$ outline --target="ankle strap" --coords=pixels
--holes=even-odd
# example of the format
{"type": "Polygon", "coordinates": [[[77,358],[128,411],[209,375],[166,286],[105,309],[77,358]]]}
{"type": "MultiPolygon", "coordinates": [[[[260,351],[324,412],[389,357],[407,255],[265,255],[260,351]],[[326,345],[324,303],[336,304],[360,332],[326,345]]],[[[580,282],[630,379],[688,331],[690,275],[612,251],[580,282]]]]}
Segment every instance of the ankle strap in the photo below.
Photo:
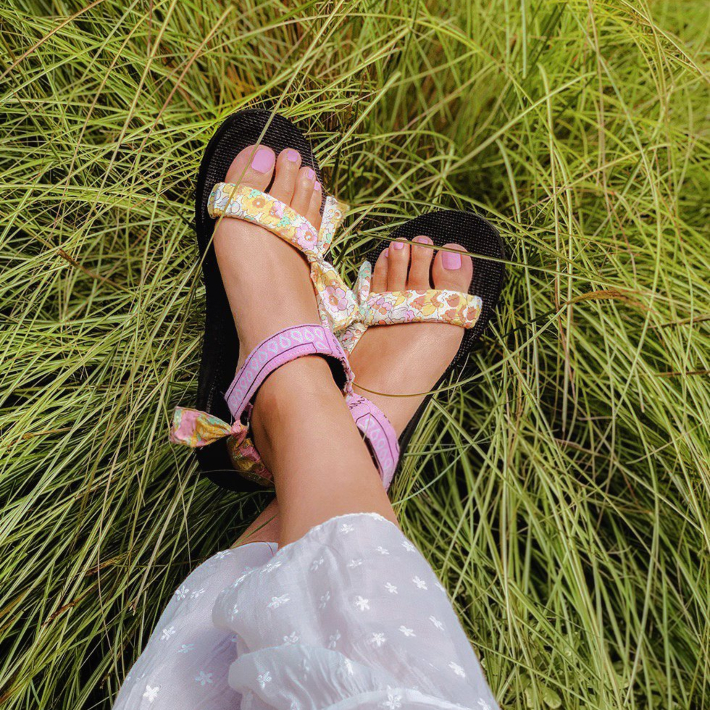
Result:
{"type": "Polygon", "coordinates": [[[397,435],[391,423],[384,413],[371,401],[360,395],[353,393],[347,395],[346,400],[354,420],[363,437],[368,445],[379,472],[386,491],[390,486],[399,460],[399,447],[397,435]]]}
{"type": "Polygon", "coordinates": [[[336,383],[346,395],[350,392],[353,376],[344,351],[336,338],[330,330],[318,324],[310,324],[291,327],[278,332],[260,343],[249,355],[243,365],[237,373],[225,397],[229,409],[235,421],[244,421],[249,419],[253,400],[259,388],[270,374],[282,366],[301,357],[316,355],[324,357],[330,361],[336,383]]]}

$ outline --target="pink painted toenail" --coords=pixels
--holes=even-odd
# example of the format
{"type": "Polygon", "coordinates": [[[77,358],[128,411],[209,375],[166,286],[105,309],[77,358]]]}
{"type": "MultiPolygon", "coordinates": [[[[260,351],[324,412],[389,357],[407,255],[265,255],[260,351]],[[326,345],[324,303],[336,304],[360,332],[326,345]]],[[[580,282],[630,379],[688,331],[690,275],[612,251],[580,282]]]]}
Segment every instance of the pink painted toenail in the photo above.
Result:
{"type": "Polygon", "coordinates": [[[315,178],[315,173],[313,169],[307,167],[306,172],[306,176],[308,180],[314,180],[315,178]]]}
{"type": "Polygon", "coordinates": [[[382,252],[385,258],[387,258],[389,255],[389,248],[387,248],[382,252]]]}
{"type": "Polygon", "coordinates": [[[442,265],[444,269],[449,270],[456,270],[460,269],[462,262],[460,254],[455,252],[442,252],[442,265]]]}
{"type": "Polygon", "coordinates": [[[401,241],[393,241],[390,246],[396,250],[400,250],[404,248],[405,243],[401,241]]]}
{"type": "Polygon", "coordinates": [[[286,152],[286,156],[289,161],[292,162],[297,162],[299,158],[299,154],[297,151],[292,149],[288,149],[286,152]]]}
{"type": "Polygon", "coordinates": [[[251,162],[251,167],[257,172],[262,173],[266,173],[272,170],[274,163],[274,154],[270,149],[262,147],[258,149],[251,162]]]}
{"type": "Polygon", "coordinates": [[[316,181],[314,185],[314,190],[317,192],[321,192],[322,187],[320,183],[321,182],[316,181]]]}

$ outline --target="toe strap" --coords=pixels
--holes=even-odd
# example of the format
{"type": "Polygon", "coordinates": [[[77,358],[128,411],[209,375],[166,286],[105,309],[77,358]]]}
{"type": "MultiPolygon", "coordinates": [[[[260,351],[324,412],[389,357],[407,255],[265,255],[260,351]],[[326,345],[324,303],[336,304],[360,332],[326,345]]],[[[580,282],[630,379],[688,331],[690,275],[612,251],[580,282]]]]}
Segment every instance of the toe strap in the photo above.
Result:
{"type": "Polygon", "coordinates": [[[467,329],[472,328],[480,317],[482,302],[480,297],[457,291],[441,289],[409,290],[372,293],[370,289],[372,270],[370,263],[365,261],[360,269],[354,293],[357,304],[357,308],[348,319],[344,328],[338,333],[338,337],[346,352],[351,352],[364,332],[368,327],[419,322],[437,322],[450,324],[467,329]]]}
{"type": "Polygon", "coordinates": [[[317,297],[321,324],[335,331],[342,330],[352,318],[358,307],[353,293],[347,286],[338,272],[325,258],[336,231],[344,219],[346,206],[330,195],[326,199],[321,226],[319,231],[304,217],[287,205],[269,194],[248,186],[229,183],[217,183],[213,188],[208,201],[208,214],[214,219],[221,217],[240,219],[256,224],[273,233],[303,253],[310,265],[310,275],[317,297]]]}

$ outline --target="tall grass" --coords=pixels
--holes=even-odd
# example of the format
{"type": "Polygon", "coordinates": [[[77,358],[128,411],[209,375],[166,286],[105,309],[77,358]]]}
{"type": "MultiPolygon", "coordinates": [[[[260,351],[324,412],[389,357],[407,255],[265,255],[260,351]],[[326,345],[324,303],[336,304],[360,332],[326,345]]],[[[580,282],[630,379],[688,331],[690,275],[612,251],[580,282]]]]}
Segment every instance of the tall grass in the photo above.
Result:
{"type": "Polygon", "coordinates": [[[0,703],[5,708],[107,708],[173,589],[198,561],[231,543],[265,497],[226,494],[197,477],[189,455],[167,443],[169,411],[194,397],[203,301],[191,224],[193,183],[203,146],[226,115],[244,106],[272,105],[309,131],[334,191],[354,207],[335,251],[350,276],[367,246],[405,219],[436,207],[473,208],[495,223],[508,241],[510,267],[499,318],[474,356],[478,365],[459,387],[443,388],[428,410],[393,493],[406,532],[418,543],[451,593],[501,704],[511,708],[708,708],[710,557],[710,261],[708,218],[707,74],[702,64],[708,31],[708,7],[700,0],[657,2],[614,0],[350,0],[281,2],[269,0],[8,1],[0,6],[2,146],[0,153],[2,368],[0,503],[0,703]]]}

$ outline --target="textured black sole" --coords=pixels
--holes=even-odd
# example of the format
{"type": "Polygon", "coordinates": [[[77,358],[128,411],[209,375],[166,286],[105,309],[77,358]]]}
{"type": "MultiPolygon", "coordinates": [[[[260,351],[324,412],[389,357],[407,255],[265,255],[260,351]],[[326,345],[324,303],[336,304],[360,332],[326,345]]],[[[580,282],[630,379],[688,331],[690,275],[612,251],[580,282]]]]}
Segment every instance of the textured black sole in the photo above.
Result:
{"type": "MultiPolygon", "coordinates": [[[[455,357],[433,389],[435,390],[446,381],[453,371],[464,369],[469,353],[495,315],[495,311],[505,279],[505,250],[503,242],[497,230],[483,218],[471,212],[451,210],[443,210],[424,214],[405,223],[391,234],[391,240],[403,238],[410,241],[417,236],[429,236],[436,247],[449,243],[461,244],[470,254],[487,258],[473,258],[473,276],[469,292],[482,298],[481,314],[474,328],[465,331],[460,347],[455,357]]],[[[400,460],[395,475],[400,471],[406,451],[416,428],[433,394],[429,394],[424,400],[399,438],[400,460]]],[[[369,252],[367,258],[373,266],[383,250],[389,246],[389,241],[382,241],[369,252]]]]}
{"type": "MultiPolygon", "coordinates": [[[[239,344],[231,310],[223,285],[212,243],[212,237],[216,221],[208,216],[207,203],[213,186],[225,179],[228,169],[236,156],[245,148],[258,143],[270,147],[277,155],[286,148],[296,149],[301,155],[302,165],[314,169],[318,180],[322,182],[321,173],[308,140],[295,125],[282,116],[260,109],[247,109],[230,116],[219,128],[208,144],[199,171],[195,197],[196,203],[196,234],[202,263],[206,297],[206,310],[202,357],[199,374],[196,408],[214,415],[226,421],[232,421],[224,396],[234,377],[239,355],[239,344]]],[[[221,487],[236,491],[264,491],[263,487],[246,479],[236,472],[232,466],[225,440],[195,450],[201,473],[221,487]]]]}

